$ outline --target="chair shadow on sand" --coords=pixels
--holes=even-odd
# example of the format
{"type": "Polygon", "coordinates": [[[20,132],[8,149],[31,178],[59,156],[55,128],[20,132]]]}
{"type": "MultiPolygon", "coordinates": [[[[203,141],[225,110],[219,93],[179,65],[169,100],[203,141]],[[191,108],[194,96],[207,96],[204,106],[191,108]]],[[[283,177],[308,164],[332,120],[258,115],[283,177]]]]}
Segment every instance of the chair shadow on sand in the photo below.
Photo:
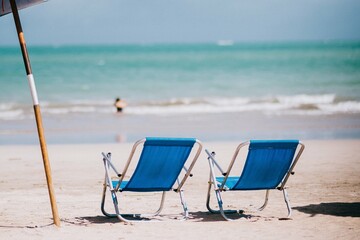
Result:
{"type": "MultiPolygon", "coordinates": [[[[309,204],[311,205],[292,207],[293,210],[309,214],[313,217],[319,214],[336,216],[343,217],[351,217],[360,218],[360,202],[352,202],[348,203],[344,202],[331,202],[331,203],[309,204]]],[[[85,225],[88,223],[96,224],[100,224],[119,223],[119,220],[116,218],[109,218],[105,216],[86,216],[84,217],[77,217],[72,223],[74,224],[85,225]]],[[[207,211],[199,211],[197,212],[190,212],[190,216],[189,221],[202,222],[210,222],[225,221],[220,214],[212,214],[207,211]]],[[[252,221],[256,221],[260,216],[243,214],[238,216],[239,219],[243,218],[252,221]]]]}
{"type": "Polygon", "coordinates": [[[110,218],[105,216],[99,215],[97,216],[92,216],[76,217],[74,221],[70,222],[71,223],[77,225],[98,224],[120,223],[119,219],[115,218],[110,218]]]}
{"type": "MultiPolygon", "coordinates": [[[[94,224],[101,224],[116,223],[120,223],[119,219],[115,218],[109,218],[105,216],[86,216],[82,217],[78,217],[74,220],[70,222],[71,221],[67,222],[70,223],[80,225],[85,225],[89,223],[94,224]]],[[[199,211],[197,212],[190,212],[189,215],[189,219],[186,221],[199,222],[211,222],[224,221],[223,217],[219,214],[214,214],[210,213],[207,211],[199,211]]],[[[160,221],[164,221],[165,222],[168,220],[172,219],[173,220],[177,218],[173,216],[168,216],[164,215],[160,221]]],[[[239,214],[238,219],[242,218],[247,219],[251,218],[251,215],[239,214]]],[[[142,219],[146,221],[151,219],[142,219]]]]}
{"type": "Polygon", "coordinates": [[[304,213],[309,214],[313,217],[319,214],[328,215],[338,216],[343,217],[360,217],[360,202],[348,202],[350,203],[342,202],[331,202],[329,203],[312,204],[304,206],[294,207],[293,208],[293,209],[304,213]]]}

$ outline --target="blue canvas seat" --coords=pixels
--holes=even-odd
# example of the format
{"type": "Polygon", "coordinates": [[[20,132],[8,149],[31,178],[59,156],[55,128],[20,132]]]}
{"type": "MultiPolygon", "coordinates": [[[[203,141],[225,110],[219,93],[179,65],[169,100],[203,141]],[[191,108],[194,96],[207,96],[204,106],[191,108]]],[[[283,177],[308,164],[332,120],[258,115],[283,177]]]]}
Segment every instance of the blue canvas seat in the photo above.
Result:
{"type": "Polygon", "coordinates": [[[223,171],[219,164],[215,159],[215,153],[205,150],[208,155],[208,159],[210,168],[210,176],[207,199],[207,207],[209,211],[213,213],[220,212],[226,220],[232,220],[225,213],[235,213],[235,210],[223,210],[223,202],[221,196],[221,192],[230,191],[266,190],[265,204],[258,210],[263,210],[267,204],[269,194],[269,190],[275,189],[282,190],[288,210],[288,219],[291,215],[291,209],[285,185],[289,177],[293,172],[293,169],[304,149],[304,145],[297,140],[253,140],[240,144],[237,148],[226,172],[223,171]],[[248,146],[248,151],[244,166],[240,176],[231,176],[232,169],[240,151],[244,146],[248,146]],[[212,187],[218,202],[219,211],[215,210],[210,207],[210,193],[212,187]],[[222,176],[216,176],[215,170],[218,170],[222,176]]]}
{"type": "Polygon", "coordinates": [[[172,190],[180,194],[180,198],[184,211],[184,217],[188,218],[188,210],[183,196],[182,187],[188,176],[191,176],[191,171],[201,151],[202,147],[201,143],[197,139],[191,138],[146,138],[135,143],[131,152],[128,160],[122,172],[117,171],[112,162],[110,153],[102,153],[105,169],[105,179],[101,209],[104,215],[111,217],[117,217],[122,221],[127,222],[132,221],[125,217],[128,216],[141,218],[159,215],[163,207],[165,192],[172,190]],[[122,214],[119,210],[119,203],[117,194],[127,191],[132,192],[162,192],[162,197],[159,209],[154,214],[122,214]],[[112,197],[115,213],[110,215],[105,209],[105,200],[107,190],[109,190],[112,197]],[[132,173],[128,173],[129,167],[137,148],[142,145],[143,147],[135,169],[132,173]],[[114,181],[111,177],[111,170],[118,178],[114,181]],[[195,154],[191,155],[194,146],[196,142],[197,148],[195,154]],[[193,160],[188,162],[189,156],[193,156],[193,160]],[[184,164],[189,164],[188,169],[184,164]],[[182,170],[186,171],[181,175],[182,170]],[[130,175],[128,179],[125,176],[130,175]]]}

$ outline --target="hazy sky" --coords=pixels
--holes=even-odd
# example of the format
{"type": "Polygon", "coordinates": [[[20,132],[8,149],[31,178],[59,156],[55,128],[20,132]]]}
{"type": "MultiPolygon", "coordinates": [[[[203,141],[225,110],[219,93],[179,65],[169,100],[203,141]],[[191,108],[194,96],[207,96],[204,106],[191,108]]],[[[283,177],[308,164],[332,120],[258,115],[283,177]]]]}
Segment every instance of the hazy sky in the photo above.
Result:
{"type": "MultiPolygon", "coordinates": [[[[254,41],[343,40],[360,40],[360,0],[212,0],[51,0],[43,4],[20,11],[20,15],[26,39],[28,45],[102,44],[135,43],[162,43],[215,42],[219,40],[228,40],[249,42],[254,41]]],[[[12,14],[0,17],[0,45],[18,45],[12,14]]]]}

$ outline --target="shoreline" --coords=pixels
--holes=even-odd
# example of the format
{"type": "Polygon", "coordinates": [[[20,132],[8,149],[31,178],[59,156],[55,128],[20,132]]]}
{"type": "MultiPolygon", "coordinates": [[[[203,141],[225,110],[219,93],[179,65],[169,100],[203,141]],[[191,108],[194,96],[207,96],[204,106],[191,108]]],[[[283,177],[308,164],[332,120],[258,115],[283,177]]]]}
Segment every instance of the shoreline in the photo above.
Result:
{"type": "MultiPolygon", "coordinates": [[[[180,137],[195,137],[203,141],[235,141],[245,139],[326,139],[360,139],[360,124],[359,120],[360,114],[330,115],[321,116],[271,115],[257,112],[217,114],[187,114],[163,116],[154,115],[142,116],[129,115],[125,114],[88,114],[72,115],[55,118],[44,116],[43,121],[45,134],[48,144],[55,144],[68,143],[75,144],[82,143],[86,144],[132,142],[147,136],[180,137]]],[[[0,144],[9,145],[21,143],[30,144],[36,144],[38,140],[35,120],[26,120],[6,122],[0,126],[0,144]]]]}

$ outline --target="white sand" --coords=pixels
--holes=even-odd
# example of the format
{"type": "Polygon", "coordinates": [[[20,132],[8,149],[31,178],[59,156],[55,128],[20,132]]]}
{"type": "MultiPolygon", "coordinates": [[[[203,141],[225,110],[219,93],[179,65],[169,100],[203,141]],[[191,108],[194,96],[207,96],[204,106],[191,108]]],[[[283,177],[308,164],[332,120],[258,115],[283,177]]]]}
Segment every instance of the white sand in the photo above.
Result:
{"type": "MultiPolygon", "coordinates": [[[[178,195],[172,192],[168,193],[163,212],[167,221],[156,223],[123,224],[116,219],[110,219],[103,216],[100,210],[101,196],[104,172],[100,152],[105,151],[112,151],[115,163],[119,165],[127,159],[132,144],[84,145],[48,145],[55,190],[61,222],[61,228],[53,226],[49,199],[39,146],[0,146],[0,239],[154,239],[283,239],[287,236],[291,239],[358,239],[360,234],[360,140],[333,140],[329,141],[305,141],[306,149],[295,170],[296,174],[288,182],[288,190],[293,210],[292,220],[282,221],[278,219],[288,214],[280,191],[272,191],[267,208],[261,212],[254,211],[255,207],[259,206],[263,203],[264,192],[225,193],[224,197],[225,205],[244,209],[254,217],[233,222],[227,222],[217,215],[209,214],[205,206],[208,176],[208,168],[204,151],[194,169],[194,177],[189,179],[184,187],[187,202],[192,218],[186,221],[169,220],[167,214],[173,215],[182,212],[178,195]]],[[[227,162],[238,143],[232,142],[217,143],[209,142],[203,146],[217,152],[217,156],[227,162]]],[[[152,195],[147,198],[142,193],[129,196],[130,201],[126,201],[129,209],[139,209],[150,210],[152,202],[156,200],[152,195]]]]}

